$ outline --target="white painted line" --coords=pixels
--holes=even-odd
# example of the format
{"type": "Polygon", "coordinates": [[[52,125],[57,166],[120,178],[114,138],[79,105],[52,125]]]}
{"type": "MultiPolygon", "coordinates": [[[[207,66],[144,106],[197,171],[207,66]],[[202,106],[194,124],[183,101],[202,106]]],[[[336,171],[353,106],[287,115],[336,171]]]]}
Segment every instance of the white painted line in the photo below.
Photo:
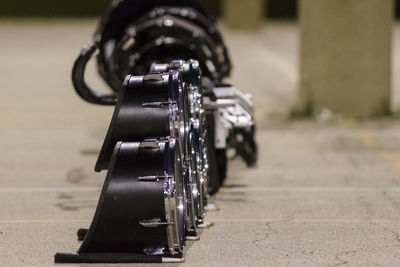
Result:
{"type": "MultiPolygon", "coordinates": [[[[395,187],[331,187],[273,187],[236,187],[232,188],[228,187],[224,187],[220,189],[219,193],[238,192],[283,192],[327,192],[400,192],[400,187],[397,186],[395,187]]],[[[0,188],[0,193],[27,193],[31,192],[38,193],[47,193],[70,192],[100,192],[102,187],[97,187],[10,187],[0,188]]]]}
{"type": "Polygon", "coordinates": [[[99,192],[101,189],[101,187],[2,187],[4,188],[0,188],[0,193],[21,193],[34,192],[44,193],[71,192],[99,192]]]}
{"type": "Polygon", "coordinates": [[[82,219],[35,219],[37,220],[34,219],[30,220],[0,220],[0,224],[35,224],[58,223],[84,223],[88,224],[92,221],[89,219],[86,220],[82,219]]]}
{"type": "MultiPolygon", "coordinates": [[[[283,223],[350,223],[348,224],[357,223],[398,223],[398,220],[394,219],[393,220],[377,219],[315,219],[311,218],[299,219],[275,218],[233,218],[217,219],[213,218],[213,223],[274,223],[278,222],[283,223]]],[[[62,223],[73,223],[90,224],[91,220],[89,219],[38,219],[36,220],[0,220],[0,224],[44,224],[55,223],[53,224],[62,223]]]]}
{"type": "MultiPolygon", "coordinates": [[[[395,187],[331,187],[273,187],[236,187],[232,188],[228,187],[224,187],[220,189],[219,193],[238,192],[312,192],[378,192],[400,192],[400,187],[397,186],[395,187]]],[[[27,193],[31,192],[46,193],[69,192],[100,192],[102,187],[98,187],[10,187],[0,188],[0,193],[27,193]]]]}
{"type": "Polygon", "coordinates": [[[367,219],[369,220],[363,219],[311,219],[286,219],[264,218],[250,218],[246,219],[236,218],[231,219],[227,218],[225,219],[212,219],[216,223],[273,223],[277,222],[294,223],[351,223],[398,223],[398,220],[392,219],[394,220],[376,219],[367,219]]]}
{"type": "Polygon", "coordinates": [[[312,193],[317,192],[336,192],[341,193],[341,192],[345,193],[350,192],[400,192],[400,187],[394,187],[238,187],[234,188],[224,187],[218,191],[222,194],[232,192],[276,192],[280,193],[291,192],[308,192],[312,193]]]}

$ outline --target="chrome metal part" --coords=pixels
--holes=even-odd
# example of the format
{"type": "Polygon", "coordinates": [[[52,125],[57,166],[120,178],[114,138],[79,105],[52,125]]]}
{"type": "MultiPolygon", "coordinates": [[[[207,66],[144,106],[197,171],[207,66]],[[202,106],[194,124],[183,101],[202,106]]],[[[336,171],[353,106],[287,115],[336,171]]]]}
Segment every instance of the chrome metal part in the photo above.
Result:
{"type": "Polygon", "coordinates": [[[146,181],[154,182],[158,182],[160,180],[169,179],[173,177],[169,175],[165,172],[164,171],[164,175],[154,175],[140,176],[138,177],[138,181],[143,181],[148,182],[146,181]]]}
{"type": "Polygon", "coordinates": [[[170,159],[173,160],[171,167],[168,173],[171,177],[164,182],[164,196],[166,220],[172,223],[167,226],[168,248],[171,255],[175,255],[181,253],[183,249],[184,235],[184,213],[185,203],[184,186],[182,176],[182,171],[180,163],[176,159],[182,156],[176,148],[176,140],[171,137],[170,141],[170,146],[174,147],[173,154],[170,155],[170,159]]]}
{"type": "Polygon", "coordinates": [[[168,220],[164,222],[159,218],[156,218],[148,220],[143,220],[139,222],[141,226],[142,225],[144,227],[152,228],[164,225],[169,225],[174,224],[173,222],[169,221],[168,220]]]}
{"type": "Polygon", "coordinates": [[[144,148],[158,148],[160,147],[159,140],[155,139],[151,139],[153,140],[146,140],[142,141],[139,145],[139,147],[144,148]]]}
{"type": "Polygon", "coordinates": [[[221,149],[227,148],[230,145],[227,143],[230,132],[234,130],[234,129],[251,127],[255,125],[253,102],[252,104],[251,95],[242,93],[241,91],[233,87],[217,87],[212,90],[217,100],[212,101],[209,97],[204,99],[204,107],[208,110],[214,110],[214,114],[216,123],[215,132],[216,136],[215,143],[215,147],[221,149]]]}

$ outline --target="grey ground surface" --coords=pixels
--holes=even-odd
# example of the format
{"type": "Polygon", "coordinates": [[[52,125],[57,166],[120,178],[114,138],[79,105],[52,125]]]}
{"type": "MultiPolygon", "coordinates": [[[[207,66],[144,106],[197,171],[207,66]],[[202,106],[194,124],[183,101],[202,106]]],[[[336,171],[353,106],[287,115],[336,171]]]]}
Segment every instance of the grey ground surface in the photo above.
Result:
{"type": "MultiPolygon", "coordinates": [[[[238,88],[254,93],[259,127],[260,162],[255,169],[246,169],[241,161],[230,161],[229,176],[225,187],[211,200],[220,210],[207,213],[207,220],[215,222],[215,226],[201,232],[201,241],[187,243],[184,266],[332,266],[337,265],[362,266],[400,266],[400,120],[385,120],[358,122],[335,117],[322,124],[311,121],[283,121],[294,102],[297,82],[297,32],[294,23],[269,24],[256,33],[226,31],[226,38],[236,65],[233,81],[238,88]]],[[[70,81],[70,68],[83,42],[89,42],[95,23],[91,21],[0,21],[0,147],[2,152],[0,156],[0,266],[52,266],[54,253],[58,251],[75,252],[79,245],[75,237],[76,228],[89,226],[105,175],[93,173],[93,166],[112,113],[112,108],[94,106],[84,103],[73,93],[70,81]]],[[[398,75],[393,77],[395,102],[400,92],[398,75]]],[[[93,86],[105,88],[95,77],[93,69],[88,79],[93,86]]],[[[394,51],[394,67],[399,74],[399,51],[394,51]]],[[[394,43],[400,48],[400,31],[397,25],[394,43]]]]}

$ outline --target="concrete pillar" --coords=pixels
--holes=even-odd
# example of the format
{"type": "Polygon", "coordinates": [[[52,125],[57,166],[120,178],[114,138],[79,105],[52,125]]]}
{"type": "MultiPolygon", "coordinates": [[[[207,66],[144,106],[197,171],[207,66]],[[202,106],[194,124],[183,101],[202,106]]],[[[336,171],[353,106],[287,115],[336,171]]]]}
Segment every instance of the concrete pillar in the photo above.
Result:
{"type": "Polygon", "coordinates": [[[365,117],[390,113],[391,67],[391,29],[393,17],[393,0],[300,0],[300,32],[301,38],[300,61],[300,81],[299,106],[302,111],[315,114],[319,113],[322,109],[327,108],[336,113],[357,117],[365,117]]]}
{"type": "Polygon", "coordinates": [[[265,0],[223,0],[223,15],[226,22],[228,26],[235,28],[248,29],[254,29],[258,27],[261,23],[263,18],[264,10],[264,4],[265,0]]]}

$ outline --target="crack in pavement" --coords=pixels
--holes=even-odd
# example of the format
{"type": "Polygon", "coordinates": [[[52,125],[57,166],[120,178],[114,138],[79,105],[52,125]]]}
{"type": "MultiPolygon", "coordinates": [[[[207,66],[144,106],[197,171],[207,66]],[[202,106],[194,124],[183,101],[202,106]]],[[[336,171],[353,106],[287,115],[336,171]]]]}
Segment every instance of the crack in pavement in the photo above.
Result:
{"type": "Polygon", "coordinates": [[[343,258],[343,256],[351,254],[353,255],[358,252],[362,250],[360,249],[357,250],[354,250],[341,252],[337,254],[336,253],[335,260],[338,262],[333,265],[334,266],[338,266],[345,265],[349,263],[349,261],[343,258]]]}
{"type": "Polygon", "coordinates": [[[269,236],[275,233],[277,233],[277,231],[272,228],[271,224],[277,222],[268,222],[264,225],[266,225],[268,229],[268,232],[263,232],[265,231],[260,232],[255,229],[252,229],[253,233],[255,233],[257,236],[262,235],[263,235],[262,237],[252,241],[252,244],[257,247],[264,248],[268,248],[268,246],[264,246],[259,244],[258,243],[267,239],[268,239],[269,236]]]}
{"type": "Polygon", "coordinates": [[[273,229],[271,225],[274,223],[276,223],[289,222],[294,220],[294,216],[302,212],[301,210],[297,210],[299,211],[295,211],[287,215],[286,218],[281,220],[268,222],[264,224],[267,226],[268,230],[267,232],[264,231],[260,232],[255,229],[252,229],[252,232],[256,234],[257,236],[262,235],[262,237],[252,241],[252,244],[257,247],[264,248],[268,248],[268,246],[264,246],[259,244],[259,242],[267,240],[272,234],[274,234],[278,233],[278,231],[273,229]]]}
{"type": "MultiPolygon", "coordinates": [[[[383,229],[384,230],[391,233],[393,237],[397,247],[400,247],[400,233],[394,230],[389,227],[381,225],[378,222],[369,220],[371,219],[371,218],[375,213],[372,208],[372,204],[366,201],[363,197],[359,197],[358,199],[357,197],[357,201],[363,205],[365,209],[367,214],[365,220],[368,223],[383,229]]],[[[394,207],[400,211],[400,204],[393,199],[392,199],[384,190],[383,195],[394,207]]]]}

